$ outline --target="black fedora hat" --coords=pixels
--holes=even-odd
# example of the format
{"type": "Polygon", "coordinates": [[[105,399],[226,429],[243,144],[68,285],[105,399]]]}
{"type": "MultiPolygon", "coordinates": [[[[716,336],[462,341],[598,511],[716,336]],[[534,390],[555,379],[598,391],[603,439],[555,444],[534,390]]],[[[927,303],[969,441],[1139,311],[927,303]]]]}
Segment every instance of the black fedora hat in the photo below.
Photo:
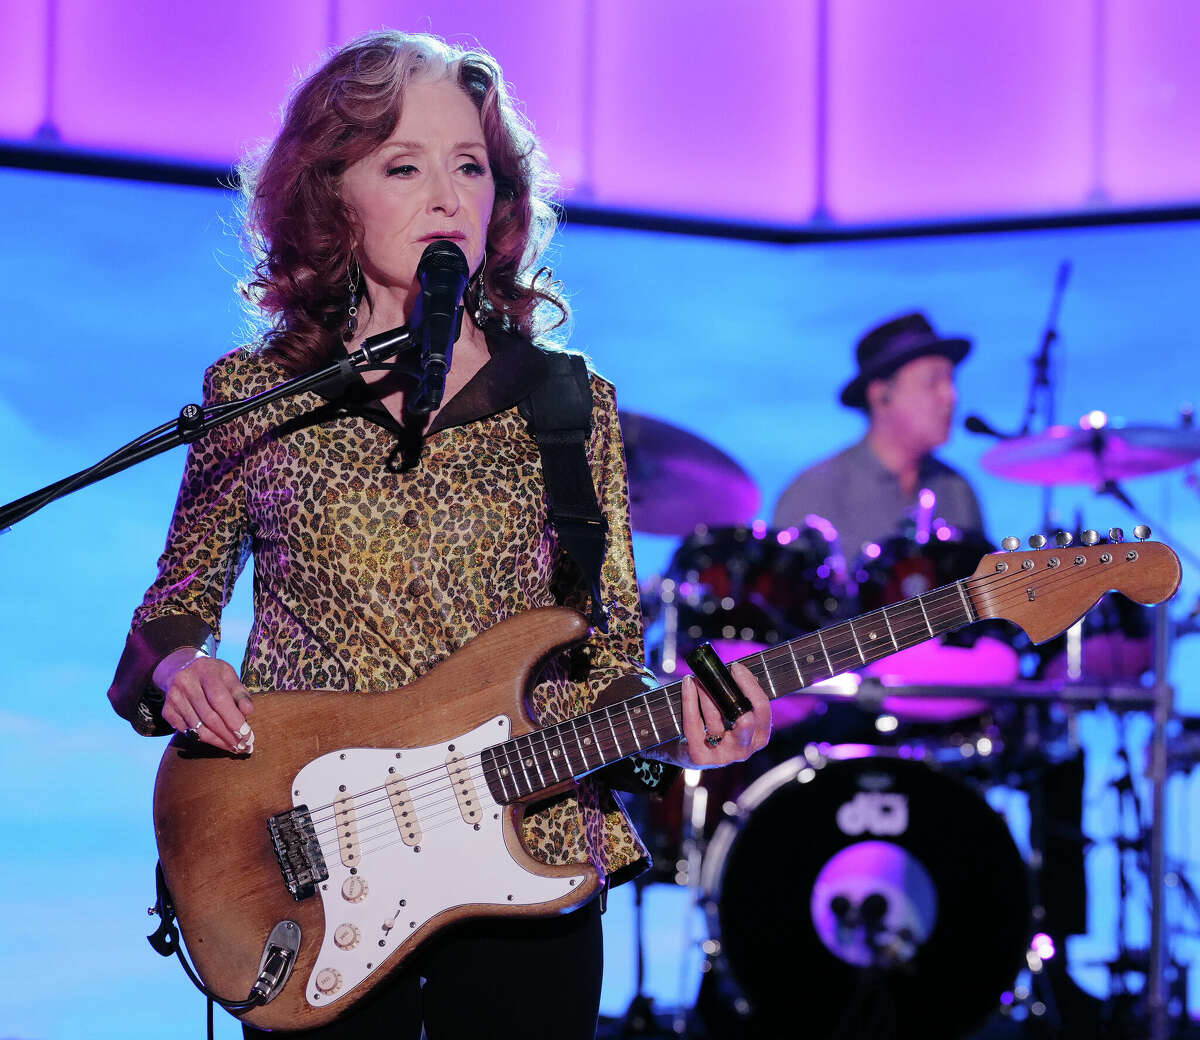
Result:
{"type": "Polygon", "coordinates": [[[919,357],[930,355],[944,356],[956,364],[962,361],[971,348],[971,342],[963,337],[940,337],[923,313],[913,312],[890,320],[868,331],[857,344],[856,353],[859,372],[842,390],[840,400],[844,406],[866,409],[866,388],[872,380],[889,377],[905,364],[919,357]]]}

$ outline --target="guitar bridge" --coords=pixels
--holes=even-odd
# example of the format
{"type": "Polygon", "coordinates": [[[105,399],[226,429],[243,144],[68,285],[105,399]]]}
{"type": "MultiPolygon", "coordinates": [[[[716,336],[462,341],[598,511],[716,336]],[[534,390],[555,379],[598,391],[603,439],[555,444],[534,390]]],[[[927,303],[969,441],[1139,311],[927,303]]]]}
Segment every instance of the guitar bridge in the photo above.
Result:
{"type": "Polygon", "coordinates": [[[311,816],[305,804],[268,818],[268,826],[274,850],[282,871],[285,884],[295,900],[300,901],[315,894],[317,885],[328,879],[329,873],[316,836],[311,816]]]}

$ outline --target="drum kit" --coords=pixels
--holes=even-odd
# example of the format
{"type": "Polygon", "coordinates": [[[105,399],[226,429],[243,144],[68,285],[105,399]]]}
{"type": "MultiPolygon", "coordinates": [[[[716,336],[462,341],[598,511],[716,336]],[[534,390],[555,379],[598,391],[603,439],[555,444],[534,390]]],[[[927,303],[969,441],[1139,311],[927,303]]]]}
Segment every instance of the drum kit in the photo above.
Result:
{"type": "MultiPolygon", "coordinates": [[[[769,1037],[1096,1035],[1071,1030],[1064,958],[1050,960],[1067,935],[1086,930],[1081,820],[1082,756],[1072,725],[1081,709],[1150,712],[1156,721],[1148,774],[1155,780],[1152,825],[1141,837],[1151,883],[1165,876],[1161,821],[1171,695],[1165,676],[1170,632],[1166,616],[1113,594],[1066,636],[1036,648],[1008,626],[971,626],[952,641],[932,642],[774,703],[775,731],[771,744],[747,763],[703,773],[689,771],[668,797],[637,802],[641,832],[656,861],[650,879],[689,886],[707,921],[702,980],[696,1004],[665,1031],[696,1038],[769,1037]],[[1031,825],[1025,854],[987,796],[1002,787],[1028,797],[1031,825]],[[1013,1033],[1019,1023],[1043,1030],[1013,1033]]],[[[624,413],[634,530],[680,538],[666,570],[642,585],[648,666],[665,682],[685,674],[688,650],[708,641],[727,662],[966,576],[992,548],[980,534],[918,524],[848,560],[831,526],[812,516],[807,527],[775,531],[751,520],[761,502],[754,482],[734,460],[696,435],[655,419],[624,413]]],[[[1200,431],[1142,427],[1062,430],[1000,442],[983,457],[984,468],[1002,477],[1044,486],[1084,482],[1122,497],[1118,481],[1200,460],[1200,431]]],[[[1143,958],[1143,1016],[1165,1007],[1162,903],[1155,898],[1150,950],[1143,958]]],[[[1143,1022],[1130,1035],[1158,1035],[1143,1022]]]]}

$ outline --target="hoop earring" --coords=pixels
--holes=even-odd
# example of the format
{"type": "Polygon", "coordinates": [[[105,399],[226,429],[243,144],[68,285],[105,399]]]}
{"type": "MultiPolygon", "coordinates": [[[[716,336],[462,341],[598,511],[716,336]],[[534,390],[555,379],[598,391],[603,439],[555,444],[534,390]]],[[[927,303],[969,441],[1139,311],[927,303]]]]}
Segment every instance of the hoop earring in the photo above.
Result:
{"type": "Polygon", "coordinates": [[[357,328],[357,322],[359,297],[359,287],[361,279],[361,269],[356,259],[352,257],[348,283],[349,299],[346,324],[342,336],[343,341],[348,343],[352,340],[357,328]]]}

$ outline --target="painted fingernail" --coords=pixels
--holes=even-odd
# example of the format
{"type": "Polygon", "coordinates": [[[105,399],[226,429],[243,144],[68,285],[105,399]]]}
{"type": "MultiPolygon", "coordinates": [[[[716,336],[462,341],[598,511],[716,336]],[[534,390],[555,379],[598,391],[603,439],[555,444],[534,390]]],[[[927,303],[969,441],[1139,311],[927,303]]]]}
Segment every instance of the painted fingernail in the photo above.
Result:
{"type": "Polygon", "coordinates": [[[238,731],[238,735],[244,737],[248,736],[251,732],[251,728],[249,722],[244,722],[238,731]]]}

